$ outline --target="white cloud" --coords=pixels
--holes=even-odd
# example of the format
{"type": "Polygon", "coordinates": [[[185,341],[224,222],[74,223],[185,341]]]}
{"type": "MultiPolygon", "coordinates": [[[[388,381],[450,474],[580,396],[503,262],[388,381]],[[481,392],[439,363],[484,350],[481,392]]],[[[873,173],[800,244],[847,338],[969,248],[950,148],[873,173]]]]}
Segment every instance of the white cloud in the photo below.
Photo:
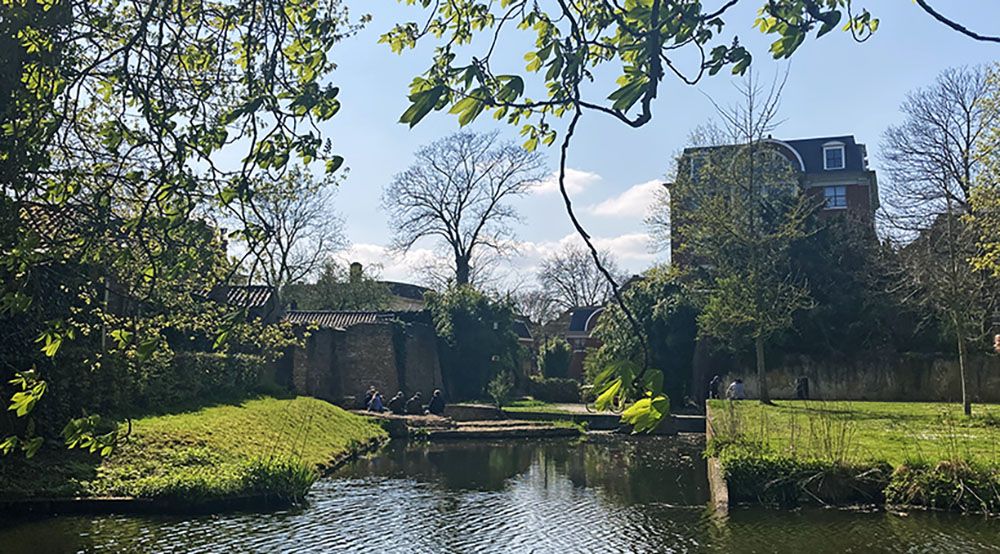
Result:
{"type": "MultiPolygon", "coordinates": [[[[567,168],[565,182],[567,191],[571,194],[582,192],[585,188],[602,180],[600,174],[571,168],[567,168]]],[[[553,172],[549,177],[535,184],[532,188],[533,194],[550,194],[559,192],[558,172],[553,172]]]]}
{"type": "Polygon", "coordinates": [[[614,217],[629,217],[642,218],[646,216],[658,193],[662,188],[662,180],[651,180],[631,187],[619,195],[605,200],[588,208],[589,212],[595,215],[614,217]]]}
{"type": "Polygon", "coordinates": [[[422,277],[421,270],[439,257],[432,250],[425,248],[415,248],[404,254],[392,252],[388,247],[374,244],[361,243],[352,245],[335,256],[344,263],[360,262],[370,271],[378,274],[380,279],[420,284],[422,277]]]}
{"type": "MultiPolygon", "coordinates": [[[[405,254],[395,253],[385,246],[362,243],[353,245],[337,254],[337,258],[344,263],[357,261],[365,266],[366,270],[378,274],[381,279],[420,284],[425,284],[425,269],[441,257],[430,248],[415,248],[405,254]]],[[[521,241],[514,244],[516,251],[508,257],[497,260],[494,270],[500,280],[497,284],[502,289],[507,286],[532,285],[541,262],[546,257],[560,250],[568,244],[583,244],[582,239],[576,233],[571,233],[557,240],[543,241],[521,241]]],[[[645,233],[628,233],[617,236],[593,237],[594,246],[610,251],[621,267],[633,273],[638,273],[656,262],[657,256],[653,253],[651,237],[645,233]]]]}

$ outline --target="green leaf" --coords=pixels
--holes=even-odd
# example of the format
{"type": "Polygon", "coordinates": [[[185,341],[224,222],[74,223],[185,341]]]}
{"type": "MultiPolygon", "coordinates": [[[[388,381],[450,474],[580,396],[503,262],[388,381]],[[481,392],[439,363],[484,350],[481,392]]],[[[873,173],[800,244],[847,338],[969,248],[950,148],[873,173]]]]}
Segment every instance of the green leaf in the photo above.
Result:
{"type": "Polygon", "coordinates": [[[622,413],[622,421],[629,424],[633,427],[633,433],[639,433],[648,432],[656,429],[662,419],[669,414],[669,401],[663,394],[653,397],[648,396],[639,400],[622,413]]]}
{"type": "Polygon", "coordinates": [[[400,123],[406,123],[411,128],[421,121],[426,115],[436,107],[439,101],[446,91],[446,87],[442,85],[438,85],[429,89],[416,92],[410,95],[411,106],[404,112],[400,118],[400,123]]]}
{"type": "Polygon", "coordinates": [[[342,166],[344,162],[344,158],[338,155],[334,155],[326,163],[326,173],[334,173],[342,166]]]}
{"type": "Polygon", "coordinates": [[[607,388],[599,395],[595,401],[595,407],[599,410],[605,410],[613,408],[615,406],[618,394],[621,390],[623,382],[621,378],[617,378],[609,384],[607,388]]]}

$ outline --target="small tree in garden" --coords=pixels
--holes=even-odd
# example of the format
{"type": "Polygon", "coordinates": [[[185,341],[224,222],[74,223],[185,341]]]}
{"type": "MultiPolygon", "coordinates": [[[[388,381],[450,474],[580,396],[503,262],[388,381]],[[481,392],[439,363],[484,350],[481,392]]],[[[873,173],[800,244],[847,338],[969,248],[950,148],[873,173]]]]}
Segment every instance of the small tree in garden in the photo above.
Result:
{"type": "Polygon", "coordinates": [[[719,338],[735,348],[749,342],[755,350],[760,401],[770,403],[766,377],[765,345],[778,333],[791,327],[793,314],[812,305],[808,291],[790,260],[791,246],[806,236],[806,222],[816,207],[815,202],[802,192],[792,163],[766,139],[774,127],[783,83],[775,80],[768,90],[751,77],[739,86],[743,104],[728,108],[717,108],[725,126],[718,136],[723,143],[688,150],[671,191],[673,202],[670,216],[671,232],[680,236],[679,253],[687,260],[692,272],[705,279],[704,308],[698,319],[699,333],[719,338]]]}
{"type": "Polygon", "coordinates": [[[492,378],[487,386],[487,393],[493,400],[497,408],[502,408],[510,399],[514,384],[514,380],[512,374],[508,371],[501,371],[492,378]]]}
{"type": "Polygon", "coordinates": [[[564,340],[558,337],[554,337],[545,341],[539,350],[538,357],[538,366],[543,375],[548,378],[563,378],[567,377],[570,360],[572,353],[571,346],[564,340]]]}

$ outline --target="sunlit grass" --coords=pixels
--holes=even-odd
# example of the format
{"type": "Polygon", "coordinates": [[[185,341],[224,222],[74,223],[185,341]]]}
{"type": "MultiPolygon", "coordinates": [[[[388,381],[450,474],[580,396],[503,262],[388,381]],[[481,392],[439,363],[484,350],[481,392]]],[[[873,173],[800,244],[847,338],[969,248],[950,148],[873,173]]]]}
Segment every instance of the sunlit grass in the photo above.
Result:
{"type": "Polygon", "coordinates": [[[194,500],[243,495],[272,490],[277,483],[280,489],[301,490],[311,482],[309,475],[363,444],[386,438],[386,432],[372,420],[352,414],[323,401],[307,397],[283,399],[265,397],[245,401],[239,404],[212,406],[188,412],[148,417],[133,421],[133,431],[124,444],[103,461],[81,456],[61,448],[48,448],[37,460],[26,461],[4,460],[0,467],[0,484],[0,496],[59,496],[74,495],[166,497],[194,500]]]}
{"type": "Polygon", "coordinates": [[[991,465],[1000,462],[1000,405],[975,405],[971,419],[964,416],[960,405],[939,403],[824,401],[777,401],[774,406],[766,406],[754,401],[733,402],[716,400],[710,402],[713,430],[720,440],[735,440],[765,446],[769,451],[804,459],[822,459],[838,461],[884,461],[896,466],[906,462],[934,463],[943,460],[961,460],[991,465]]]}

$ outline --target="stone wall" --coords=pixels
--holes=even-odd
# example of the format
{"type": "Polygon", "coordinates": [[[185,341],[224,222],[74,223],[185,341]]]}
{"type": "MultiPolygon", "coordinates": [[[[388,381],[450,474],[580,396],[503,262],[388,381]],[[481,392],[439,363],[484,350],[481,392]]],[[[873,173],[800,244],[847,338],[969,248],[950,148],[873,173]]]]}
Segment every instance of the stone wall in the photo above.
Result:
{"type": "MultiPolygon", "coordinates": [[[[857,361],[818,360],[802,357],[787,357],[774,369],[767,372],[769,391],[774,399],[794,398],[794,380],[800,376],[808,377],[810,397],[814,399],[841,400],[924,401],[960,402],[961,398],[961,386],[958,361],[937,356],[907,354],[898,356],[875,357],[857,361]]],[[[979,355],[971,357],[967,365],[970,398],[975,402],[1000,402],[1000,360],[995,356],[979,355]]],[[[725,369],[718,367],[715,371],[724,377],[723,388],[736,378],[743,378],[748,397],[757,398],[758,384],[754,367],[748,366],[725,369]]],[[[710,378],[713,372],[702,370],[702,378],[710,378]]]]}
{"type": "Polygon", "coordinates": [[[324,328],[311,331],[304,348],[294,348],[287,358],[291,362],[277,365],[292,374],[286,380],[296,393],[313,396],[350,408],[359,408],[368,386],[375,386],[387,400],[401,389],[408,397],[418,390],[427,399],[436,388],[443,388],[434,330],[423,324],[373,323],[354,325],[344,330],[324,328]]]}

